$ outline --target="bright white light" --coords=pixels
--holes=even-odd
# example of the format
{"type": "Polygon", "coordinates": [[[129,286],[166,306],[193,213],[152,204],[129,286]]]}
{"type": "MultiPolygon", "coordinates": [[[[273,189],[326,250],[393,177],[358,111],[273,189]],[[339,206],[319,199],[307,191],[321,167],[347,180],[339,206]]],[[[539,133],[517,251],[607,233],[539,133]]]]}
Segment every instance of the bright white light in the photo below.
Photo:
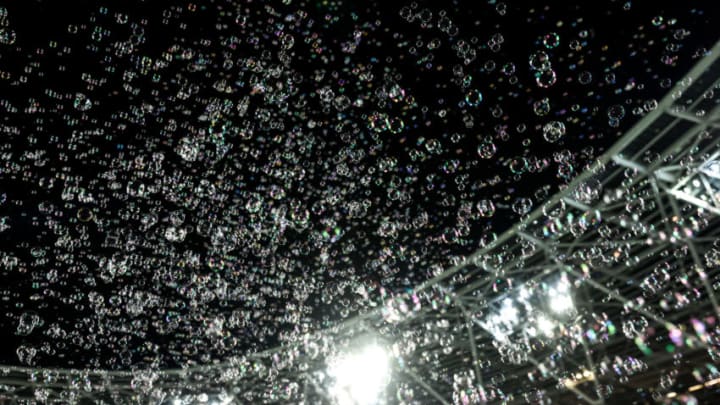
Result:
{"type": "Polygon", "coordinates": [[[554,326],[553,322],[547,318],[543,316],[542,316],[537,319],[537,326],[539,330],[547,336],[551,336],[553,332],[554,326]]]}
{"type": "Polygon", "coordinates": [[[561,295],[567,294],[569,291],[569,282],[565,279],[564,278],[559,280],[556,284],[554,288],[555,293],[561,295]]]}
{"type": "Polygon", "coordinates": [[[386,350],[376,344],[371,344],[354,353],[341,356],[330,363],[327,374],[334,379],[334,384],[330,389],[330,393],[339,405],[370,405],[377,402],[390,377],[390,367],[389,356],[386,350]]]}
{"type": "Polygon", "coordinates": [[[530,290],[524,286],[522,286],[519,290],[518,296],[520,301],[526,301],[530,298],[531,294],[530,290]]]}
{"type": "Polygon", "coordinates": [[[559,313],[564,313],[568,311],[574,307],[574,305],[571,296],[568,294],[554,294],[551,298],[550,303],[550,307],[554,312],[559,313]]]}
{"type": "Polygon", "coordinates": [[[574,308],[574,305],[570,291],[570,284],[564,277],[556,283],[554,287],[549,290],[548,293],[550,300],[549,304],[551,310],[557,313],[564,313],[574,308]]]}
{"type": "Polygon", "coordinates": [[[503,305],[500,311],[500,317],[503,322],[513,325],[517,324],[518,320],[518,312],[516,308],[512,305],[512,301],[506,300],[503,305]]]}
{"type": "Polygon", "coordinates": [[[495,339],[502,342],[506,341],[509,333],[509,331],[503,328],[503,321],[499,315],[494,315],[489,317],[488,321],[483,324],[484,328],[492,334],[495,339]]]}

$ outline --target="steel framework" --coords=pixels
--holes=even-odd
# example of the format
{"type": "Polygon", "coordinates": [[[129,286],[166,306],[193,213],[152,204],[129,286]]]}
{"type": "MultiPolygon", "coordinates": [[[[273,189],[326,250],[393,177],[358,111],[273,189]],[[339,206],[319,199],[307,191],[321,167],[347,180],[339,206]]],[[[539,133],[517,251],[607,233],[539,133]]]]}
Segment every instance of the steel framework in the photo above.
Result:
{"type": "Polygon", "coordinates": [[[677,395],[675,383],[696,366],[694,392],[720,383],[720,374],[712,365],[720,359],[720,307],[714,291],[720,287],[720,111],[720,46],[719,42],[662,101],[567,187],[506,232],[431,280],[392,298],[373,311],[275,349],[210,365],[163,371],[123,371],[40,369],[0,366],[0,403],[60,402],[65,403],[312,403],[327,402],[325,359],[367,334],[386,343],[394,355],[394,375],[384,403],[540,403],[559,397],[600,405],[613,395],[650,396],[656,400],[677,395]]]}

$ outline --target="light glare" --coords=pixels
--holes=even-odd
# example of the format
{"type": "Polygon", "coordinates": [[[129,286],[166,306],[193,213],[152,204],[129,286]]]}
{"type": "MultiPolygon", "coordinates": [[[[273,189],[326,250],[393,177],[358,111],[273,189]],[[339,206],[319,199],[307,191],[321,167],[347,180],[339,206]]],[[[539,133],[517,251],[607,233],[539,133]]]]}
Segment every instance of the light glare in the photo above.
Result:
{"type": "Polygon", "coordinates": [[[334,384],[329,391],[339,405],[368,405],[376,403],[389,378],[390,372],[389,357],[387,351],[376,344],[372,344],[355,353],[345,355],[338,358],[329,365],[328,375],[334,379],[334,384]]]}
{"type": "Polygon", "coordinates": [[[572,298],[568,295],[559,295],[559,294],[552,297],[550,302],[550,306],[553,311],[557,313],[564,313],[568,311],[573,308],[573,303],[572,298]]]}
{"type": "Polygon", "coordinates": [[[551,336],[553,331],[554,326],[552,322],[547,318],[543,316],[542,316],[538,318],[537,323],[538,329],[542,332],[547,336],[551,336]]]}

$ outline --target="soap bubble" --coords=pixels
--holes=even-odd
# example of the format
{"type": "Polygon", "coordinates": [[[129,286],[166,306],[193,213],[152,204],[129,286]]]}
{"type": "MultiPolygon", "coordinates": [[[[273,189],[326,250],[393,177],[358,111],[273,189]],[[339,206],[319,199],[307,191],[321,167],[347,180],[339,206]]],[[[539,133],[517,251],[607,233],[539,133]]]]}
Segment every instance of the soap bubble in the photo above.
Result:
{"type": "Polygon", "coordinates": [[[549,142],[556,142],[562,138],[565,134],[566,130],[564,123],[557,121],[551,121],[543,126],[543,135],[545,140],[549,142]]]}

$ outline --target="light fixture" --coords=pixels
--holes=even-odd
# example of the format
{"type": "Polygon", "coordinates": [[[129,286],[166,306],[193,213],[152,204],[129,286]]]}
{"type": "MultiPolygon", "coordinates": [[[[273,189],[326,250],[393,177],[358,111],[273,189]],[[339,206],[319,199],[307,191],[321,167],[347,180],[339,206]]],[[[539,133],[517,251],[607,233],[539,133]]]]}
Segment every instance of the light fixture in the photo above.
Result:
{"type": "Polygon", "coordinates": [[[329,392],[338,405],[369,405],[377,403],[390,377],[390,358],[386,349],[376,343],[371,343],[354,352],[343,354],[330,361],[327,374],[333,381],[329,392]]]}
{"type": "Polygon", "coordinates": [[[554,312],[559,314],[566,313],[575,307],[571,296],[569,282],[565,279],[560,279],[554,287],[549,290],[548,294],[550,299],[549,302],[550,309],[554,312]]]}
{"type": "Polygon", "coordinates": [[[551,297],[550,303],[550,307],[554,312],[559,313],[564,313],[572,309],[574,305],[572,299],[569,295],[560,295],[558,294],[551,297]]]}

